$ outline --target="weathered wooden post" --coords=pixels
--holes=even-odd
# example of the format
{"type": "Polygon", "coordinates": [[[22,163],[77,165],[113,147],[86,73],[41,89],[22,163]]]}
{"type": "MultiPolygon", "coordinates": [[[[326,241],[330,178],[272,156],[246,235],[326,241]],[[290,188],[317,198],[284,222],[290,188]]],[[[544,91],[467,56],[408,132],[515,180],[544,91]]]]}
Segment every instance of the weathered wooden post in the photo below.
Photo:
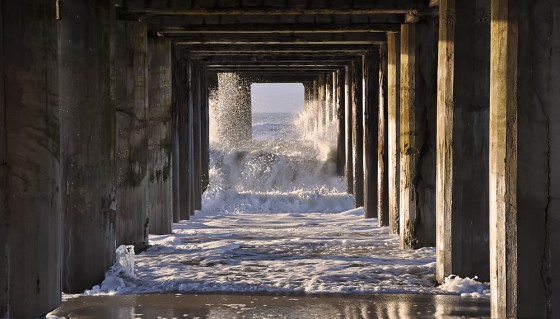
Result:
{"type": "Polygon", "coordinates": [[[521,1],[517,0],[491,0],[490,74],[490,146],[489,150],[490,254],[491,306],[492,318],[556,318],[560,316],[560,230],[559,207],[560,189],[560,124],[560,42],[560,2],[552,0],[521,1]]]}
{"type": "Polygon", "coordinates": [[[377,217],[380,226],[389,226],[389,208],[388,189],[389,185],[388,178],[388,136],[387,132],[388,122],[388,89],[387,74],[388,70],[387,49],[386,43],[379,46],[379,88],[378,97],[379,101],[378,114],[378,132],[377,155],[377,162],[378,166],[377,173],[377,187],[378,197],[377,210],[378,214],[377,217]]]}
{"type": "Polygon", "coordinates": [[[399,234],[399,223],[400,173],[400,114],[400,39],[398,33],[387,33],[388,41],[387,47],[388,59],[387,77],[388,85],[387,121],[388,165],[388,185],[389,225],[391,233],[395,234],[399,234]]]}
{"type": "Polygon", "coordinates": [[[172,75],[171,52],[171,41],[158,38],[148,38],[148,128],[147,132],[148,138],[148,177],[147,205],[149,221],[149,234],[166,234],[171,233],[173,220],[172,203],[172,177],[171,140],[172,100],[172,75]]]}
{"type": "Polygon", "coordinates": [[[401,26],[401,79],[400,154],[400,224],[401,248],[416,248],[435,245],[435,150],[436,128],[436,92],[437,74],[436,70],[437,26],[433,21],[405,24],[401,26]]]}
{"type": "Polygon", "coordinates": [[[452,274],[464,277],[477,277],[483,281],[489,281],[488,170],[490,51],[490,0],[482,0],[464,2],[453,0],[440,1],[440,18],[438,74],[437,163],[437,256],[436,279],[442,283],[444,278],[452,274]],[[489,18],[479,19],[480,14],[489,18]]]}

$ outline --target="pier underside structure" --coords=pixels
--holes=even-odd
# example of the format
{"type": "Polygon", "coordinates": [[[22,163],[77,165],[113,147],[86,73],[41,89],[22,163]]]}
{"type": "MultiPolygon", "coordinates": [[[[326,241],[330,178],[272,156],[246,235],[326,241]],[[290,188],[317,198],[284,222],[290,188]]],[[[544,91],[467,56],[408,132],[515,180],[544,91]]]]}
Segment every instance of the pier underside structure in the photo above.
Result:
{"type": "Polygon", "coordinates": [[[201,206],[201,195],[209,184],[209,95],[219,87],[222,74],[235,74],[245,94],[230,105],[233,142],[251,138],[250,83],[304,83],[306,112],[317,114],[307,128],[320,135],[336,127],[337,173],[346,179],[347,191],[354,195],[355,207],[365,206],[365,218],[375,218],[399,237],[402,250],[436,246],[437,255],[436,279],[441,283],[447,275],[476,276],[491,283],[492,317],[560,317],[560,169],[557,164],[560,152],[560,110],[560,2],[553,0],[412,0],[298,1],[277,0],[177,1],[129,0],[4,0],[0,5],[0,312],[15,317],[38,317],[61,305],[61,292],[78,293],[99,283],[114,260],[116,247],[123,244],[146,247],[149,234],[170,234],[173,222],[189,219],[201,206]]]}

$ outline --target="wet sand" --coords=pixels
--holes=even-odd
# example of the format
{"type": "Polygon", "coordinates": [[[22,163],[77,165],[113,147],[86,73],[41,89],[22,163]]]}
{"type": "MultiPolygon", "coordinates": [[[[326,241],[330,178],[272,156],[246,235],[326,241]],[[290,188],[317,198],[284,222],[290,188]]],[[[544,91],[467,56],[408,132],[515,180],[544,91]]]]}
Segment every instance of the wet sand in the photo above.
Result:
{"type": "Polygon", "coordinates": [[[316,296],[276,295],[175,294],[144,294],[139,295],[81,297],[65,301],[53,314],[60,317],[85,319],[90,318],[190,318],[295,318],[299,319],[312,318],[330,319],[335,318],[388,318],[392,319],[415,318],[451,318],[456,317],[485,318],[490,316],[489,299],[464,297],[448,295],[390,294],[371,295],[369,296],[359,295],[316,296]]]}

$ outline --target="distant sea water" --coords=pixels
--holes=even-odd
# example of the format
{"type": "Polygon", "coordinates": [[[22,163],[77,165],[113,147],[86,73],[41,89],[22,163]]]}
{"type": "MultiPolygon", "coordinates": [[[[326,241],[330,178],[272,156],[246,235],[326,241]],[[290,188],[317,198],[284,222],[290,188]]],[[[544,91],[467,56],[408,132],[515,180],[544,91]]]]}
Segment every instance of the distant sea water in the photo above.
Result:
{"type": "Polygon", "coordinates": [[[302,139],[302,132],[295,124],[296,119],[300,116],[298,113],[253,113],[252,116],[253,139],[258,140],[283,139],[284,140],[298,140],[302,139]]]}

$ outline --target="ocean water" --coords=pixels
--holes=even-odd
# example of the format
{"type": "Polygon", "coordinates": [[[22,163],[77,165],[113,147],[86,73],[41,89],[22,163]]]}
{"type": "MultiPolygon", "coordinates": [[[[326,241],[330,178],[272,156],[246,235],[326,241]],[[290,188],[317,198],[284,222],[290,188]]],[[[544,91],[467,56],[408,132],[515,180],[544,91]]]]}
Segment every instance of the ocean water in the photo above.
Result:
{"type": "Polygon", "coordinates": [[[89,295],[151,293],[239,292],[328,294],[415,293],[440,294],[458,294],[474,297],[488,297],[490,286],[471,279],[449,278],[441,289],[435,285],[435,249],[400,250],[398,236],[389,233],[388,228],[378,226],[378,219],[365,219],[363,208],[353,209],[353,198],[344,191],[344,179],[335,175],[332,146],[305,132],[300,124],[304,115],[272,113],[266,113],[253,116],[253,140],[232,147],[215,142],[211,146],[210,186],[203,196],[203,207],[189,220],[174,224],[173,233],[168,235],[150,235],[150,249],[133,257],[120,258],[108,272],[103,283],[83,293],[89,295]],[[134,260],[134,266],[129,263],[122,264],[121,260],[134,260]]]}
{"type": "Polygon", "coordinates": [[[252,119],[253,139],[258,140],[302,140],[304,133],[296,124],[296,122],[300,117],[301,115],[297,113],[252,113],[252,119]]]}

